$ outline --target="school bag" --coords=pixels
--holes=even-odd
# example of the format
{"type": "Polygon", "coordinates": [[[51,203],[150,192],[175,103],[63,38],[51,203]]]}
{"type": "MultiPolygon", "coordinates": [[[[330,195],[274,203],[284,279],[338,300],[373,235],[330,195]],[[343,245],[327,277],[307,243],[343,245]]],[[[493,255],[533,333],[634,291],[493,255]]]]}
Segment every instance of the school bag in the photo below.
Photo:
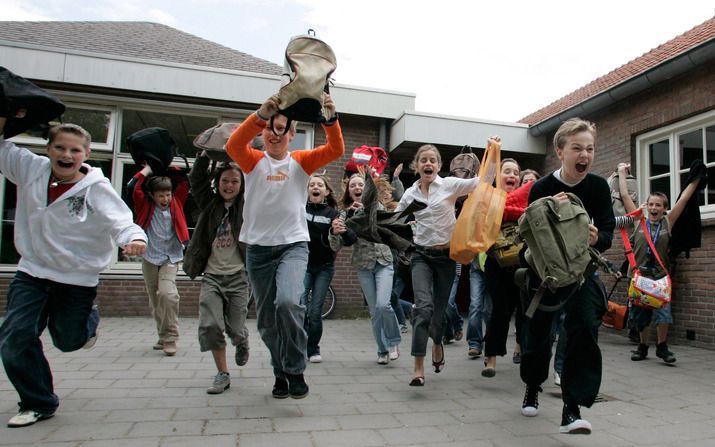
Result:
{"type": "MultiPolygon", "coordinates": [[[[589,225],[590,219],[580,199],[572,193],[566,193],[569,201],[560,201],[550,196],[541,198],[530,204],[519,219],[519,233],[526,242],[527,248],[524,254],[525,259],[529,266],[538,276],[541,281],[525,313],[530,319],[538,308],[545,311],[556,311],[562,306],[564,301],[557,305],[547,306],[540,303],[541,299],[547,290],[554,292],[558,289],[573,285],[571,293],[576,291],[588,275],[594,271],[590,265],[594,255],[600,258],[597,252],[589,247],[589,225]]],[[[518,276],[523,277],[526,269],[519,269],[518,276]]],[[[525,280],[517,278],[516,281],[523,284],[525,280]]],[[[527,289],[531,288],[527,283],[527,289]]]]}
{"type": "Polygon", "coordinates": [[[388,162],[388,157],[387,153],[383,148],[364,145],[354,148],[351,158],[345,163],[345,174],[350,175],[358,172],[358,166],[365,166],[373,168],[376,174],[382,174],[388,162]]]}
{"type": "MultiPolygon", "coordinates": [[[[607,180],[611,193],[611,198],[614,216],[623,216],[628,212],[626,212],[620,192],[619,180],[619,176],[618,172],[613,172],[607,180]]],[[[631,198],[636,205],[638,204],[638,190],[637,179],[629,173],[626,178],[628,193],[631,198]]]]}
{"type": "Polygon", "coordinates": [[[461,150],[450,162],[450,175],[456,177],[464,179],[473,178],[478,171],[480,166],[480,163],[477,155],[472,150],[471,146],[464,145],[461,150]]]}
{"type": "Polygon", "coordinates": [[[331,47],[323,41],[315,37],[315,32],[311,28],[306,35],[293,36],[287,46],[285,52],[284,70],[282,76],[282,85],[278,93],[280,99],[279,112],[288,118],[290,124],[285,128],[289,128],[292,120],[314,123],[319,123],[327,121],[323,111],[323,103],[324,93],[329,93],[329,83],[330,77],[337,67],[336,57],[331,47]]]}
{"type": "Polygon", "coordinates": [[[152,175],[159,176],[166,175],[168,169],[176,153],[176,144],[167,130],[159,127],[152,127],[137,131],[127,137],[126,142],[133,160],[136,164],[141,166],[145,161],[152,170],[152,175]]]}
{"type": "Polygon", "coordinates": [[[3,133],[5,140],[29,130],[38,128],[45,136],[49,130],[49,122],[61,116],[65,110],[65,106],[60,100],[29,81],[0,66],[0,116],[7,118],[3,133]],[[20,110],[25,110],[19,115],[20,110]]]}

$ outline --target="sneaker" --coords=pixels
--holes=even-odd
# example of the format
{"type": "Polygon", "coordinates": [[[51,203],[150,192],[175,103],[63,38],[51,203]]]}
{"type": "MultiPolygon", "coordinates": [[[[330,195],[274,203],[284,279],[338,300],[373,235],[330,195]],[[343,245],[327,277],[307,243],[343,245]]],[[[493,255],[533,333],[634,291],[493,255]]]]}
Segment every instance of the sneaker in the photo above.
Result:
{"type": "Polygon", "coordinates": [[[19,427],[23,427],[35,424],[36,422],[53,417],[55,413],[46,413],[33,410],[24,410],[26,411],[21,411],[16,415],[9,419],[7,426],[12,428],[19,427]]]}
{"type": "Polygon", "coordinates": [[[409,329],[407,324],[404,324],[400,325],[400,333],[403,333],[401,334],[407,333],[409,329]]]}
{"type": "Polygon", "coordinates": [[[390,350],[388,356],[390,361],[393,361],[398,359],[400,355],[399,346],[396,346],[390,350]]]}
{"type": "Polygon", "coordinates": [[[676,358],[672,352],[668,350],[667,344],[664,342],[657,345],[656,352],[656,356],[662,359],[666,363],[670,364],[676,362],[676,358]]]}
{"type": "Polygon", "coordinates": [[[95,345],[98,338],[98,332],[95,332],[95,335],[90,337],[83,346],[82,348],[85,349],[91,349],[95,345]]]}
{"type": "Polygon", "coordinates": [[[561,377],[559,372],[555,371],[554,372],[554,384],[557,386],[561,386],[561,377]]]}
{"type": "Polygon", "coordinates": [[[277,399],[283,399],[289,397],[289,384],[287,379],[282,377],[276,377],[274,385],[272,391],[272,396],[277,399]]]}
{"type": "Polygon", "coordinates": [[[587,421],[581,418],[578,406],[572,406],[564,405],[562,413],[562,419],[559,431],[560,433],[575,434],[590,434],[592,430],[591,424],[587,421]]]}
{"type": "Polygon", "coordinates": [[[246,365],[249,359],[249,346],[246,344],[241,344],[236,346],[235,361],[238,366],[242,366],[246,365]]]}
{"type": "Polygon", "coordinates": [[[309,357],[309,362],[312,363],[321,363],[322,361],[322,356],[319,354],[314,354],[309,357]]]}
{"type": "Polygon", "coordinates": [[[454,343],[455,340],[453,336],[445,336],[443,340],[443,344],[445,345],[449,345],[453,343],[454,343]]]}
{"type": "Polygon", "coordinates": [[[152,347],[153,350],[163,350],[163,341],[159,339],[152,347]]]}
{"type": "Polygon", "coordinates": [[[457,330],[454,334],[454,339],[455,341],[459,341],[463,338],[463,334],[464,335],[462,330],[457,330]]]}
{"type": "Polygon", "coordinates": [[[541,387],[537,386],[533,386],[527,385],[525,391],[524,399],[521,410],[521,415],[528,417],[535,417],[538,413],[538,393],[542,391],[541,387]]]}
{"type": "Polygon", "coordinates": [[[89,316],[87,325],[90,335],[86,342],[83,346],[84,349],[91,349],[96,343],[98,337],[98,333],[97,329],[99,324],[100,319],[98,310],[98,306],[96,304],[92,306],[89,316]]]}
{"type": "Polygon", "coordinates": [[[513,354],[512,360],[514,364],[520,364],[521,362],[521,352],[516,352],[516,350],[513,354]]]}
{"type": "Polygon", "coordinates": [[[229,373],[225,372],[220,372],[214,377],[212,385],[205,391],[209,394],[221,394],[230,387],[230,377],[229,373]]]}
{"type": "Polygon", "coordinates": [[[639,361],[644,360],[647,358],[648,352],[648,345],[643,344],[639,344],[637,350],[633,351],[631,358],[632,361],[639,361]]]}
{"type": "Polygon", "coordinates": [[[377,363],[381,365],[387,365],[389,362],[389,354],[378,354],[377,363]]]}
{"type": "Polygon", "coordinates": [[[480,357],[482,353],[481,349],[477,348],[469,348],[467,354],[470,359],[475,359],[480,357]]]}
{"type": "Polygon", "coordinates": [[[299,374],[293,375],[286,374],[288,379],[289,387],[288,391],[291,398],[296,399],[301,399],[305,397],[309,394],[309,388],[304,379],[303,374],[299,374]]]}
{"type": "Polygon", "coordinates": [[[177,353],[176,342],[174,341],[165,341],[162,348],[165,355],[168,356],[173,356],[177,353]]]}

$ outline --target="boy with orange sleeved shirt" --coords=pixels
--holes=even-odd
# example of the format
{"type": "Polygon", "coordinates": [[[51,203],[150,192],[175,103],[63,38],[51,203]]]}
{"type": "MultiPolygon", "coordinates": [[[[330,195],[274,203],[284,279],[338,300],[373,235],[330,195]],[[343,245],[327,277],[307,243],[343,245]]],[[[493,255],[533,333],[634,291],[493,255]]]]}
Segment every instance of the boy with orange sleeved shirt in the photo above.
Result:
{"type": "Polygon", "coordinates": [[[295,135],[295,123],[291,124],[285,116],[278,114],[279,99],[276,95],[269,98],[234,131],[226,145],[227,152],[245,174],[245,201],[242,226],[239,240],[247,245],[246,268],[256,301],[257,327],[262,339],[270,351],[275,380],[272,394],[274,398],[291,397],[297,399],[307,396],[309,388],[302,376],[306,366],[307,335],[303,327],[305,308],[301,303],[301,296],[304,290],[303,282],[308,262],[308,243],[310,239],[306,217],[307,187],[310,175],[318,169],[339,158],[344,152],[344,143],[333,100],[329,95],[325,95],[323,107],[326,113],[326,122],[322,125],[327,137],[327,143],[312,150],[289,151],[289,144],[295,135]],[[265,151],[253,149],[249,145],[258,133],[262,133],[265,151]]]}

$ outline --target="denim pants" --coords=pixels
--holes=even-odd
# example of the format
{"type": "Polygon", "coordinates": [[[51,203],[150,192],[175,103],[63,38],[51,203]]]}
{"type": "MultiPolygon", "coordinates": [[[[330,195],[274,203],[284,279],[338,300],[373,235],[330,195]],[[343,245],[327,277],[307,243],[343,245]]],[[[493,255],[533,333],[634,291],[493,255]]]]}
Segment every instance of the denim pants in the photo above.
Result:
{"type": "Polygon", "coordinates": [[[484,273],[476,268],[473,261],[470,265],[469,269],[470,285],[470,302],[466,337],[469,348],[481,349],[484,342],[483,329],[483,325],[487,325],[490,319],[492,310],[492,301],[490,296],[487,291],[487,287],[484,273]]]}
{"type": "Polygon", "coordinates": [[[286,374],[302,374],[306,366],[306,357],[307,335],[304,328],[305,307],[299,302],[304,290],[304,279],[308,261],[308,246],[306,241],[275,246],[265,246],[251,245],[247,247],[246,265],[256,302],[257,328],[261,337],[271,354],[271,363],[276,377],[282,377],[286,374]]]}
{"type": "Polygon", "coordinates": [[[413,311],[413,332],[411,356],[424,357],[426,353],[428,338],[432,338],[434,344],[441,344],[444,336],[444,315],[455,274],[455,262],[449,258],[449,249],[436,250],[418,246],[412,257],[412,277],[415,303],[413,311]]]}
{"type": "Polygon", "coordinates": [[[0,328],[0,354],[8,377],[20,396],[19,411],[32,410],[53,414],[60,402],[54,391],[52,375],[49,364],[44,354],[40,337],[45,328],[48,328],[54,345],[61,351],[66,352],[76,351],[82,347],[90,337],[95,335],[99,320],[98,317],[90,318],[97,288],[71,285],[33,277],[19,270],[8,288],[5,320],[0,328]]]}
{"type": "Polygon", "coordinates": [[[307,356],[320,355],[320,349],[319,344],[323,333],[322,310],[326,297],[328,289],[332,280],[335,270],[335,266],[333,262],[326,262],[328,263],[314,265],[308,264],[304,279],[304,291],[301,297],[301,302],[306,308],[304,327],[307,333],[307,356]],[[308,295],[312,292],[310,303],[308,303],[308,295]]]}
{"type": "Polygon", "coordinates": [[[143,259],[142,266],[142,270],[148,296],[151,313],[155,321],[159,340],[171,342],[175,342],[179,336],[179,303],[180,297],[176,285],[176,277],[178,269],[178,264],[174,264],[169,262],[160,266],[155,265],[143,259]]]}
{"type": "Polygon", "coordinates": [[[388,353],[390,348],[399,345],[401,338],[398,322],[390,301],[393,278],[393,264],[383,265],[377,262],[372,270],[358,268],[358,278],[370,311],[372,331],[376,342],[378,355],[388,353]]]}
{"type": "Polygon", "coordinates": [[[457,331],[462,331],[463,325],[463,319],[460,313],[456,302],[456,298],[462,270],[462,265],[458,263],[456,265],[455,276],[450,291],[447,307],[445,310],[445,316],[444,329],[445,337],[452,338],[457,331]]]}
{"type": "Polygon", "coordinates": [[[504,356],[507,352],[506,342],[507,342],[512,314],[517,313],[516,324],[517,342],[521,344],[522,331],[519,323],[522,321],[518,314],[522,312],[520,291],[514,282],[515,267],[501,268],[495,259],[488,257],[485,266],[485,275],[487,288],[492,299],[492,310],[485,336],[485,356],[504,356]]]}
{"type": "MultiPolygon", "coordinates": [[[[594,402],[599,390],[602,376],[602,356],[598,344],[598,331],[602,316],[605,312],[605,289],[595,273],[588,277],[583,284],[566,302],[563,308],[565,316],[561,334],[565,332],[566,340],[561,381],[562,397],[564,403],[590,407],[594,402]]],[[[549,374],[554,319],[558,317],[558,312],[547,312],[538,309],[532,318],[524,318],[520,372],[522,381],[529,386],[539,386],[546,380],[549,374]]],[[[571,289],[567,287],[558,290],[556,294],[546,293],[541,302],[546,305],[553,305],[564,299],[571,289]]]]}

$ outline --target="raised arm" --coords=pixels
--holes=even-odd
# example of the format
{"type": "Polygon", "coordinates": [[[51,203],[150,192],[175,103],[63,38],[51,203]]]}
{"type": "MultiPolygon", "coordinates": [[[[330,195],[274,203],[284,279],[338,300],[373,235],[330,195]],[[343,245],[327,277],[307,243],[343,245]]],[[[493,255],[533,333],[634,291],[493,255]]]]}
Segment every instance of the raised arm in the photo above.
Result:
{"type": "Polygon", "coordinates": [[[701,179],[696,179],[689,184],[682,193],[680,197],[666,216],[671,227],[673,226],[684,210],[688,202],[691,198],[695,192],[701,179]]]}
{"type": "Polygon", "coordinates": [[[634,211],[638,208],[630,196],[627,185],[627,179],[628,171],[630,168],[630,164],[624,163],[619,163],[617,170],[619,179],[619,192],[625,209],[628,214],[634,211]]]}

